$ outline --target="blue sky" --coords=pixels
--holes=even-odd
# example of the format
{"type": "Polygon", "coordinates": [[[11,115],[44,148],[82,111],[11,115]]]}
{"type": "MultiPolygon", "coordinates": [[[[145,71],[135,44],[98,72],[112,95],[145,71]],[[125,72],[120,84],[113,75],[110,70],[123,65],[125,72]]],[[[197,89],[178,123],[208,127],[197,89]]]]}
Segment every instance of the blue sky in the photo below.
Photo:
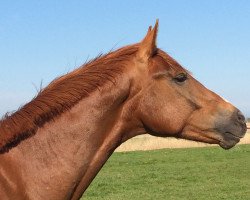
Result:
{"type": "Polygon", "coordinates": [[[158,17],[160,21],[158,40],[158,46],[167,52],[193,73],[195,77],[211,90],[226,98],[250,117],[250,0],[216,0],[202,1],[198,0],[152,1],[147,0],[105,1],[51,1],[47,0],[39,1],[27,1],[0,1],[0,110],[0,115],[15,110],[20,106],[31,100],[36,93],[35,84],[38,88],[42,80],[44,87],[56,77],[81,65],[86,59],[95,57],[101,52],[106,52],[115,47],[119,47],[140,41],[145,34],[149,25],[153,25],[158,17]]]}

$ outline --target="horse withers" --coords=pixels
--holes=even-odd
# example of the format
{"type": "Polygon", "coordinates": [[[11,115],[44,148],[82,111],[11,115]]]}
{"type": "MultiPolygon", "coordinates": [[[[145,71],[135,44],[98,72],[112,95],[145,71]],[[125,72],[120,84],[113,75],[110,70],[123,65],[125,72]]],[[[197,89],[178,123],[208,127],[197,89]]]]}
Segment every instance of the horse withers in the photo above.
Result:
{"type": "Polygon", "coordinates": [[[45,88],[30,102],[11,115],[6,115],[0,122],[0,197],[5,200],[22,199],[42,200],[47,199],[60,200],[79,199],[96,175],[113,152],[121,143],[135,136],[143,134],[149,134],[157,136],[183,138],[191,140],[220,145],[223,149],[230,149],[239,142],[246,132],[246,125],[244,116],[237,108],[213,92],[207,89],[200,83],[185,69],[165,52],[156,47],[156,43],[158,27],[158,21],[154,28],[150,27],[144,39],[139,43],[127,46],[94,59],[75,70],[54,80],[45,88]]]}

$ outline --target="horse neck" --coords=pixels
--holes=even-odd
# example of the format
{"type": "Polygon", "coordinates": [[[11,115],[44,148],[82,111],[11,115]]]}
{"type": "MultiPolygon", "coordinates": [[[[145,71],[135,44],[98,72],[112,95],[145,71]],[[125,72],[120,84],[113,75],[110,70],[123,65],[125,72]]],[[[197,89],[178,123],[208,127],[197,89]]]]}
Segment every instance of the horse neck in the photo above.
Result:
{"type": "Polygon", "coordinates": [[[91,93],[89,97],[83,99],[70,110],[60,115],[56,119],[46,123],[42,128],[38,129],[37,133],[32,137],[24,141],[18,146],[5,155],[5,159],[11,158],[12,161],[19,163],[23,167],[17,170],[22,174],[23,183],[27,184],[25,193],[38,199],[43,199],[48,198],[48,190],[55,192],[50,196],[54,199],[78,199],[88,186],[106,161],[118,145],[120,145],[124,137],[123,135],[126,130],[124,123],[119,117],[122,115],[123,109],[122,105],[129,92],[130,80],[128,74],[118,81],[116,86],[112,83],[105,84],[100,90],[91,93]]]}

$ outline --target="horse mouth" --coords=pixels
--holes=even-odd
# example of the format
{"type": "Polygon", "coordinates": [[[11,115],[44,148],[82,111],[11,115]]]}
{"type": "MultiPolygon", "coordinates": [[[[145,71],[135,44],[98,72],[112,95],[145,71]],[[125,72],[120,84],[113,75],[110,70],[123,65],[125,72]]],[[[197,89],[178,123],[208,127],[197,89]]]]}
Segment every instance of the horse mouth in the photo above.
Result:
{"type": "Polygon", "coordinates": [[[238,136],[230,132],[227,132],[225,133],[223,138],[219,140],[219,144],[221,148],[222,146],[222,148],[227,150],[233,147],[239,142],[242,137],[243,139],[243,136],[238,136]]]}
{"type": "Polygon", "coordinates": [[[193,129],[187,129],[183,131],[177,136],[180,138],[196,141],[206,143],[213,144],[217,144],[222,148],[226,150],[230,149],[236,145],[240,140],[240,139],[244,137],[243,131],[238,132],[241,134],[238,134],[234,131],[230,132],[228,131],[226,132],[214,129],[215,130],[210,130],[204,131],[206,130],[201,131],[193,129]]]}

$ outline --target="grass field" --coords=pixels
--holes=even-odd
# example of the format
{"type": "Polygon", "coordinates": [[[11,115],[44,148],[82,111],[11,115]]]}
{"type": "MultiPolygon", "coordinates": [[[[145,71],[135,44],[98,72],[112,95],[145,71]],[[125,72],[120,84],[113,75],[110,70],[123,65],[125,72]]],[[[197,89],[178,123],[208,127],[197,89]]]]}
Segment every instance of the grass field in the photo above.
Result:
{"type": "Polygon", "coordinates": [[[126,152],[120,152],[114,153],[92,183],[82,198],[88,200],[95,200],[99,199],[106,200],[118,200],[125,199],[137,200],[142,199],[146,200],[153,199],[183,200],[188,199],[193,200],[197,199],[202,200],[209,199],[213,200],[217,199],[250,200],[250,145],[239,145],[228,151],[226,151],[218,147],[191,148],[185,149],[169,149],[148,151],[126,152]]]}

